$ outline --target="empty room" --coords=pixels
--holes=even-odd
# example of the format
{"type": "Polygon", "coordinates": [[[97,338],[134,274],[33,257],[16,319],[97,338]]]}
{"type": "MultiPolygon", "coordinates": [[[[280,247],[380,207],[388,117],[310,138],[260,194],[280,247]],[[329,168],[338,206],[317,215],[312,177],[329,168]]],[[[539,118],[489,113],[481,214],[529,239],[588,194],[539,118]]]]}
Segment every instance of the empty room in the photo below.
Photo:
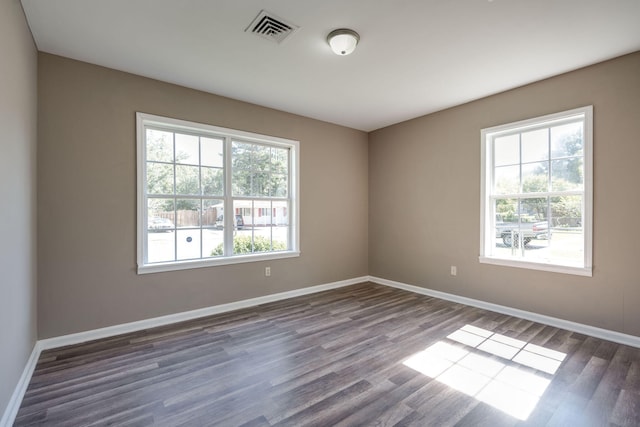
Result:
{"type": "Polygon", "coordinates": [[[0,93],[2,236],[0,303],[0,426],[640,426],[640,233],[637,222],[640,205],[640,0],[464,0],[338,1],[0,0],[0,93]]]}

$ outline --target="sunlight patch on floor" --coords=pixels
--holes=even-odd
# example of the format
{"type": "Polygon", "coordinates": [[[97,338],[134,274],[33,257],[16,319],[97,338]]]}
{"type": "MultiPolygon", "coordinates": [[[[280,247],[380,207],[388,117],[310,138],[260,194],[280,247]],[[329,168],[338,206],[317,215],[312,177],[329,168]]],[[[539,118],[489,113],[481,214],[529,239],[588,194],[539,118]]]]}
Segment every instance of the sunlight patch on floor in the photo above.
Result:
{"type": "Polygon", "coordinates": [[[403,364],[452,388],[473,397],[498,409],[520,420],[526,420],[534,409],[566,355],[566,354],[502,335],[470,325],[466,325],[446,337],[455,343],[440,341],[406,359],[403,364]]]}

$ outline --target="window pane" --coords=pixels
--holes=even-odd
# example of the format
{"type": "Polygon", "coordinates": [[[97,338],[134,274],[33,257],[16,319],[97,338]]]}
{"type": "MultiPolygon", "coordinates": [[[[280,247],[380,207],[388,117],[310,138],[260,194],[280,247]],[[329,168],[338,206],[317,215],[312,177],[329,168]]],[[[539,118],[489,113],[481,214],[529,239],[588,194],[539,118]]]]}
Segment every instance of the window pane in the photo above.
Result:
{"type": "Polygon", "coordinates": [[[161,163],[147,162],[146,173],[147,190],[148,194],[173,194],[173,184],[174,180],[173,171],[173,165],[161,163]]]}
{"type": "Polygon", "coordinates": [[[154,231],[156,229],[160,231],[164,231],[167,229],[173,229],[175,216],[174,207],[174,199],[158,198],[151,198],[147,200],[148,225],[148,229],[154,231]]]}
{"type": "Polygon", "coordinates": [[[188,199],[176,199],[176,225],[178,228],[189,227],[200,227],[200,200],[188,199]]]}
{"type": "Polygon", "coordinates": [[[232,143],[232,173],[233,195],[242,196],[249,196],[253,195],[253,151],[254,145],[245,143],[235,142],[232,143]]]}
{"type": "Polygon", "coordinates": [[[224,187],[224,174],[223,169],[215,168],[201,167],[202,185],[202,195],[212,196],[217,195],[222,196],[224,193],[223,189],[224,187]]]}
{"type": "Polygon", "coordinates": [[[223,151],[223,140],[203,137],[201,137],[201,164],[204,166],[218,167],[221,168],[223,167],[223,151]]]}
{"type": "Polygon", "coordinates": [[[173,133],[151,129],[146,129],[146,157],[148,161],[173,162],[173,133]]]}
{"type": "MultiPolygon", "coordinates": [[[[277,190],[282,193],[282,189],[271,190],[273,183],[271,178],[274,168],[285,171],[288,170],[288,162],[285,166],[279,163],[272,165],[273,159],[272,148],[257,144],[233,142],[232,163],[233,195],[240,196],[257,196],[264,197],[268,196],[277,190]]],[[[280,158],[285,154],[280,152],[276,154],[276,158],[280,158]]]]}
{"type": "Polygon", "coordinates": [[[158,233],[154,232],[155,233],[147,233],[147,253],[148,263],[153,263],[175,261],[175,232],[158,233]]]}
{"type": "Polygon", "coordinates": [[[196,165],[200,164],[199,155],[199,139],[197,136],[181,134],[175,134],[176,158],[176,163],[196,165]]]}
{"type": "Polygon", "coordinates": [[[203,257],[215,257],[224,255],[224,200],[203,200],[202,203],[202,226],[208,228],[203,228],[202,233],[202,237],[203,257]]]}
{"type": "Polygon", "coordinates": [[[272,226],[259,226],[254,228],[254,243],[253,252],[268,252],[272,250],[272,226]]]}
{"type": "Polygon", "coordinates": [[[548,170],[549,162],[536,162],[538,163],[522,164],[522,193],[540,192],[544,192],[548,191],[549,179],[548,170]]]}
{"type": "Polygon", "coordinates": [[[200,195],[200,168],[196,166],[190,166],[176,165],[176,194],[183,195],[200,195]]]}
{"type": "Polygon", "coordinates": [[[268,196],[270,191],[271,158],[271,148],[266,146],[256,145],[255,147],[252,167],[253,169],[253,179],[252,196],[268,196]]]}
{"type": "Polygon", "coordinates": [[[147,258],[149,263],[172,261],[175,260],[175,248],[174,203],[173,199],[147,199],[147,211],[148,215],[147,222],[147,258]]]}
{"type": "Polygon", "coordinates": [[[271,171],[269,191],[269,195],[275,197],[288,197],[289,187],[288,177],[289,169],[289,149],[271,147],[271,171]]]}
{"type": "Polygon", "coordinates": [[[281,174],[274,174],[271,176],[270,191],[270,195],[274,197],[288,197],[288,176],[281,174]]]}
{"type": "Polygon", "coordinates": [[[201,257],[201,248],[200,229],[183,229],[181,230],[177,230],[176,235],[177,246],[176,260],[196,259],[201,257]]]}
{"type": "Polygon", "coordinates": [[[254,210],[253,219],[252,223],[256,226],[260,226],[263,227],[267,226],[271,226],[272,222],[271,216],[271,201],[257,200],[254,203],[254,210]]]}
{"type": "Polygon", "coordinates": [[[286,201],[273,201],[272,206],[272,221],[273,225],[272,234],[272,238],[273,250],[285,250],[290,249],[288,245],[290,232],[289,223],[289,203],[286,201]]]}
{"type": "Polygon", "coordinates": [[[565,157],[570,156],[583,155],[583,122],[578,122],[554,127],[551,128],[551,152],[552,158],[565,157]]]}
{"type": "Polygon", "coordinates": [[[495,236],[497,240],[495,254],[506,257],[515,256],[519,257],[526,256],[529,245],[535,240],[539,249],[543,246],[547,246],[547,243],[539,244],[538,239],[546,239],[549,231],[549,224],[547,220],[548,200],[545,196],[541,198],[524,198],[519,203],[517,199],[498,199],[495,203],[496,218],[495,223],[495,236]]]}
{"type": "Polygon", "coordinates": [[[557,228],[577,230],[582,230],[582,196],[564,196],[562,197],[553,197],[550,204],[552,219],[553,217],[553,226],[557,228]]]}
{"type": "Polygon", "coordinates": [[[496,199],[495,204],[494,210],[496,214],[496,221],[503,222],[518,222],[518,203],[517,199],[496,199]]]}
{"type": "Polygon", "coordinates": [[[584,177],[583,161],[583,157],[575,157],[559,160],[554,160],[551,162],[552,172],[552,191],[575,190],[583,189],[583,175],[584,177]]]}
{"type": "Polygon", "coordinates": [[[267,252],[272,250],[272,201],[256,200],[252,201],[242,200],[238,200],[234,202],[234,213],[236,217],[235,223],[237,228],[234,238],[234,254],[244,254],[260,252],[267,252]]]}
{"type": "Polygon", "coordinates": [[[271,147],[256,144],[254,147],[254,155],[253,159],[254,165],[254,169],[262,170],[268,172],[270,171],[271,157],[271,147]]]}
{"type": "Polygon", "coordinates": [[[223,256],[224,238],[224,231],[221,229],[202,229],[202,242],[203,252],[202,254],[203,258],[212,257],[223,256]]]}
{"type": "Polygon", "coordinates": [[[509,255],[510,251],[505,251],[504,248],[512,246],[512,231],[517,232],[518,226],[518,199],[496,199],[494,205],[495,219],[492,228],[493,232],[491,234],[496,238],[496,247],[494,254],[504,256],[509,255]]]}
{"type": "Polygon", "coordinates": [[[531,260],[547,261],[550,255],[550,235],[551,231],[548,219],[549,205],[549,200],[546,196],[542,198],[529,198],[521,200],[520,230],[519,237],[522,236],[516,244],[523,244],[519,255],[531,260]]]}
{"type": "Polygon", "coordinates": [[[552,244],[550,257],[554,259],[561,260],[567,264],[579,266],[583,264],[584,260],[584,231],[582,226],[583,208],[583,203],[582,196],[564,196],[562,197],[555,197],[550,199],[551,213],[551,221],[553,225],[552,244]]]}
{"type": "Polygon", "coordinates": [[[514,135],[512,135],[494,138],[494,159],[495,157],[494,165],[498,166],[518,164],[520,161],[519,133],[514,135]]]}
{"type": "Polygon", "coordinates": [[[236,200],[234,203],[234,226],[236,230],[233,237],[234,241],[234,247],[233,252],[235,255],[242,254],[248,254],[253,252],[253,202],[248,200],[236,200]]]}
{"type": "Polygon", "coordinates": [[[495,185],[495,194],[512,194],[520,192],[520,165],[515,166],[504,166],[495,168],[495,175],[494,179],[495,185]]]}
{"type": "MultiPolygon", "coordinates": [[[[253,174],[252,179],[252,190],[250,194],[252,196],[268,196],[269,194],[270,184],[269,180],[270,176],[268,171],[266,170],[257,169],[253,174]]],[[[257,167],[267,166],[269,165],[261,164],[257,167]]]]}
{"type": "Polygon", "coordinates": [[[252,177],[251,173],[234,170],[233,174],[232,183],[233,188],[232,190],[234,196],[252,196],[252,189],[251,191],[252,184],[252,177]]]}
{"type": "Polygon", "coordinates": [[[549,136],[548,128],[522,133],[522,162],[525,163],[547,160],[549,157],[549,143],[548,134],[549,136]]]}
{"type": "Polygon", "coordinates": [[[254,150],[255,144],[241,142],[237,141],[232,141],[232,153],[234,160],[242,160],[241,165],[250,165],[254,150]]]}
{"type": "Polygon", "coordinates": [[[548,214],[548,197],[541,197],[539,198],[525,198],[520,201],[520,222],[522,227],[531,228],[531,224],[541,221],[546,221],[548,214]]]}
{"type": "Polygon", "coordinates": [[[202,200],[202,227],[215,227],[218,225],[222,226],[224,200],[217,200],[202,200]],[[218,224],[218,218],[220,218],[220,224],[218,224]]]}
{"type": "Polygon", "coordinates": [[[252,224],[252,212],[253,202],[250,200],[234,200],[233,205],[234,225],[240,230],[245,228],[249,228],[252,224]]]}
{"type": "Polygon", "coordinates": [[[237,199],[234,203],[234,211],[237,227],[234,237],[234,254],[243,254],[287,250],[289,239],[289,205],[287,201],[279,201],[257,200],[250,201],[237,199]]]}
{"type": "Polygon", "coordinates": [[[288,174],[289,164],[289,150],[280,148],[271,148],[271,174],[288,174]]]}

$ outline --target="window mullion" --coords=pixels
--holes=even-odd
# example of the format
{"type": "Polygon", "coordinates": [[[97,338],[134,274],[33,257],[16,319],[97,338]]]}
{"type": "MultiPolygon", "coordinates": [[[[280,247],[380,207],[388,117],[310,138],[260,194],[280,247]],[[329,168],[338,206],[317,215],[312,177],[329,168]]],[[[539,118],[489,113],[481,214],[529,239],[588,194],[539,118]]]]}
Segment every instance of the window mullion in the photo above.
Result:
{"type": "Polygon", "coordinates": [[[201,259],[205,257],[204,250],[204,238],[205,238],[203,229],[204,225],[204,201],[203,197],[204,193],[202,171],[202,139],[200,135],[197,135],[198,147],[198,169],[199,191],[199,222],[200,244],[200,257],[201,259]]]}
{"type": "MultiPolygon", "coordinates": [[[[270,248],[272,251],[274,247],[273,242],[273,232],[274,224],[273,205],[273,201],[269,201],[269,210],[268,215],[269,219],[270,243],[270,248]]],[[[288,241],[287,243],[287,247],[291,247],[289,246],[288,245],[288,241]]]]}
{"type": "Polygon", "coordinates": [[[255,203],[252,199],[251,204],[251,208],[250,215],[252,223],[251,230],[251,252],[255,252],[255,227],[256,223],[255,210],[255,203]]]}
{"type": "Polygon", "coordinates": [[[174,250],[174,261],[178,260],[178,226],[177,203],[177,179],[176,174],[177,170],[176,161],[176,136],[174,131],[172,134],[173,161],[173,212],[174,224],[175,230],[173,238],[174,250]]]}
{"type": "Polygon", "coordinates": [[[287,244],[287,248],[292,248],[297,247],[295,243],[298,238],[297,234],[294,234],[298,231],[297,226],[294,226],[294,222],[298,221],[299,213],[294,207],[295,201],[299,195],[295,193],[299,190],[296,183],[291,178],[299,172],[295,169],[300,166],[297,163],[297,159],[294,159],[295,152],[293,150],[289,149],[287,153],[288,159],[288,167],[287,198],[286,198],[288,214],[287,229],[288,235],[287,244]]]}
{"type": "Polygon", "coordinates": [[[224,250],[224,256],[229,256],[233,255],[233,244],[234,222],[234,203],[232,195],[232,139],[229,137],[225,137],[224,144],[224,214],[223,218],[224,222],[223,234],[224,250]]]}
{"type": "Polygon", "coordinates": [[[519,169],[519,193],[522,194],[523,192],[523,171],[522,162],[523,164],[522,157],[522,133],[518,133],[518,147],[519,165],[518,163],[519,169]]]}
{"type": "MultiPolygon", "coordinates": [[[[518,246],[521,251],[521,256],[524,257],[524,246],[523,242],[522,221],[522,196],[518,196],[517,201],[517,211],[518,225],[517,225],[519,245],[518,246]]],[[[522,195],[524,192],[523,165],[523,157],[522,153],[523,149],[522,140],[522,134],[521,131],[518,135],[518,142],[519,164],[519,193],[522,195]]]]}
{"type": "MultiPolygon", "coordinates": [[[[548,183],[547,192],[550,193],[554,190],[552,186],[552,166],[551,143],[551,127],[547,128],[547,132],[548,166],[547,165],[548,172],[548,183]]],[[[549,233],[548,238],[550,241],[552,237],[552,221],[553,219],[551,215],[551,197],[547,194],[547,225],[549,233]]]]}
{"type": "Polygon", "coordinates": [[[148,264],[148,231],[149,227],[148,220],[148,209],[149,203],[147,173],[148,166],[147,153],[147,127],[142,125],[142,129],[138,129],[137,154],[140,159],[141,170],[138,176],[138,208],[138,226],[140,229],[138,232],[138,239],[142,241],[138,243],[138,256],[144,264],[148,264]],[[140,244],[142,247],[142,251],[140,251],[140,244]]]}

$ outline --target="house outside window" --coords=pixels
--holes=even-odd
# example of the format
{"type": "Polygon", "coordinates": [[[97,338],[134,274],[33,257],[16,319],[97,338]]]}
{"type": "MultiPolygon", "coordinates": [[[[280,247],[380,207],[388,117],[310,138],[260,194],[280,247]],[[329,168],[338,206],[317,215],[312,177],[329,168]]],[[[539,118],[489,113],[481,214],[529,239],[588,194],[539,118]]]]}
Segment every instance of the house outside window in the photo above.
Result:
{"type": "Polygon", "coordinates": [[[138,204],[138,273],[148,273],[299,256],[298,184],[299,143],[295,141],[206,125],[137,112],[138,204]]]}
{"type": "Polygon", "coordinates": [[[481,203],[481,237],[480,262],[485,263],[591,276],[592,268],[592,107],[590,106],[514,123],[483,129],[481,133],[482,148],[481,203]]]}

